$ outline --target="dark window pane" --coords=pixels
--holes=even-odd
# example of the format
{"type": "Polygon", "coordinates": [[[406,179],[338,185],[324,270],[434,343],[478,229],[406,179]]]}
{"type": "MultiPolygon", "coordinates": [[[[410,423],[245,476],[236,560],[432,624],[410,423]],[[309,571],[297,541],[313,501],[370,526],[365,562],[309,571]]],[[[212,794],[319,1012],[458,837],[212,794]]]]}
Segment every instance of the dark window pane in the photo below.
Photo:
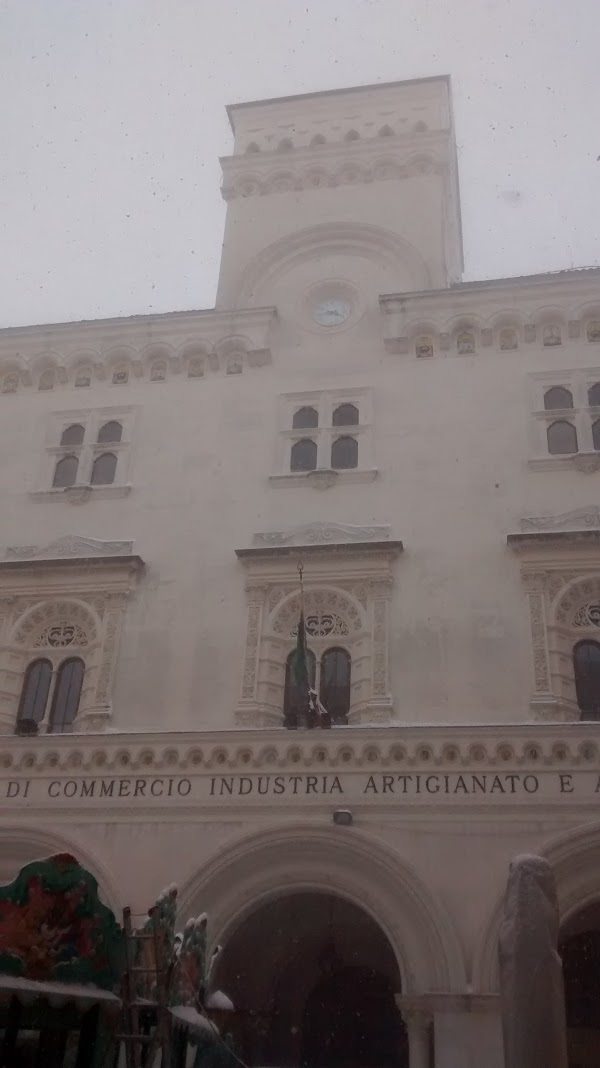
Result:
{"type": "Polygon", "coordinates": [[[570,423],[566,421],[556,421],[547,428],[547,432],[548,452],[553,455],[577,453],[578,449],[576,428],[570,423]]]}
{"type": "Polygon", "coordinates": [[[355,405],[348,403],[337,406],[333,413],[332,426],[347,426],[358,425],[359,421],[359,410],[355,405]]]}
{"type": "Polygon", "coordinates": [[[292,445],[290,467],[291,471],[310,471],[315,469],[317,464],[317,446],[315,442],[309,439],[301,439],[292,445]]]}
{"type": "MultiPolygon", "coordinates": [[[[295,649],[288,656],[286,661],[284,695],[284,722],[287,727],[296,727],[300,718],[306,715],[308,711],[308,694],[298,688],[294,674],[293,665],[295,649]]],[[[307,650],[310,686],[314,688],[316,675],[316,664],[315,655],[311,650],[307,650]]]]}
{"type": "Polygon", "coordinates": [[[318,425],[318,412],[312,407],[306,406],[301,408],[294,413],[292,425],[293,429],[316,428],[318,425]]]}
{"type": "Polygon", "coordinates": [[[122,437],[122,425],[116,421],[109,421],[101,427],[98,433],[97,442],[100,443],[117,443],[121,441],[122,437]]]}
{"type": "Polygon", "coordinates": [[[596,383],[589,388],[588,393],[588,402],[590,406],[600,406],[600,383],[596,383]]]}
{"type": "Polygon", "coordinates": [[[28,723],[34,723],[39,724],[44,717],[52,673],[52,666],[49,660],[41,659],[30,664],[26,671],[21,694],[17,718],[17,733],[28,723]]]}
{"type": "Polygon", "coordinates": [[[350,691],[351,659],[349,654],[346,650],[339,648],[331,648],[324,653],[321,660],[320,691],[320,700],[326,710],[330,715],[333,723],[346,723],[350,704],[350,691]]]}
{"type": "Polygon", "coordinates": [[[85,667],[84,662],[76,657],[63,662],[58,671],[48,729],[49,733],[57,733],[68,732],[72,725],[78,710],[85,667]]]}
{"type": "Polygon", "coordinates": [[[548,410],[573,408],[573,398],[571,392],[567,389],[561,386],[555,386],[546,391],[544,395],[544,408],[548,410]]]}
{"type": "Polygon", "coordinates": [[[56,464],[53,481],[53,486],[62,488],[74,485],[76,480],[78,467],[78,458],[75,456],[67,456],[60,459],[56,464]]]}
{"type": "Polygon", "coordinates": [[[590,640],[578,642],[574,649],[573,660],[577,700],[583,719],[600,719],[600,644],[590,640]]]}
{"type": "Polygon", "coordinates": [[[358,464],[358,444],[357,440],[349,436],[343,436],[333,442],[331,452],[331,467],[335,469],[345,469],[356,468],[358,464]]]}
{"type": "Polygon", "coordinates": [[[592,428],[593,446],[595,450],[600,450],[600,420],[597,420],[593,423],[592,428]]]}
{"type": "Polygon", "coordinates": [[[117,462],[117,458],[115,454],[111,453],[104,453],[97,457],[92,468],[91,485],[105,485],[114,483],[117,462]]]}
{"type": "Polygon", "coordinates": [[[64,446],[77,446],[82,444],[84,437],[84,426],[77,424],[73,424],[65,429],[62,434],[60,441],[60,444],[64,446]]]}

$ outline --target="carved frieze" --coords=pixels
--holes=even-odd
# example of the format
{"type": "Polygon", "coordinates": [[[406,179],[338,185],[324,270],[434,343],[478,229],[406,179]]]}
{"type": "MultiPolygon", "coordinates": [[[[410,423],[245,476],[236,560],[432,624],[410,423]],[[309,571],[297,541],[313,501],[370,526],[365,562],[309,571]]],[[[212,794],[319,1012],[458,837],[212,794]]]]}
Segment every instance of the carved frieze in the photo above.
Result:
{"type": "Polygon", "coordinates": [[[88,557],[93,556],[103,557],[112,556],[123,556],[133,553],[133,541],[105,541],[73,535],[67,535],[44,546],[33,545],[17,546],[7,546],[5,555],[7,559],[44,559],[88,557]]]}
{"type": "Polygon", "coordinates": [[[524,532],[531,531],[559,530],[592,529],[600,529],[600,507],[596,505],[589,506],[553,516],[528,517],[521,520],[521,528],[524,532]]]}
{"type": "Polygon", "coordinates": [[[257,532],[253,537],[253,545],[260,547],[287,545],[323,544],[332,543],[346,543],[389,540],[391,528],[387,526],[360,526],[331,523],[321,523],[315,522],[285,531],[257,532]]]}

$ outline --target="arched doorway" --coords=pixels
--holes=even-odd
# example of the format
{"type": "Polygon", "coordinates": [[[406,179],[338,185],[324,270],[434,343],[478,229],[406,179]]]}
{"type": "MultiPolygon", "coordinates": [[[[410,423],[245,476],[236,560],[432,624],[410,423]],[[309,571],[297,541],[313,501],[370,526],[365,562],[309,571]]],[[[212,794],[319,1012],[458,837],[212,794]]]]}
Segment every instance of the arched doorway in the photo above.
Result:
{"type": "Polygon", "coordinates": [[[600,1063],[600,901],[585,907],[574,914],[563,926],[561,930],[559,949],[563,962],[568,1038],[569,1068],[596,1068],[600,1063]]]}
{"type": "Polygon", "coordinates": [[[236,1008],[234,1030],[243,1060],[251,1066],[280,1066],[292,1068],[408,1068],[407,1032],[393,996],[400,992],[400,976],[395,956],[383,932],[369,915],[355,905],[338,896],[308,891],[291,893],[261,905],[241,922],[226,942],[216,968],[214,983],[231,997],[236,1008]]]}

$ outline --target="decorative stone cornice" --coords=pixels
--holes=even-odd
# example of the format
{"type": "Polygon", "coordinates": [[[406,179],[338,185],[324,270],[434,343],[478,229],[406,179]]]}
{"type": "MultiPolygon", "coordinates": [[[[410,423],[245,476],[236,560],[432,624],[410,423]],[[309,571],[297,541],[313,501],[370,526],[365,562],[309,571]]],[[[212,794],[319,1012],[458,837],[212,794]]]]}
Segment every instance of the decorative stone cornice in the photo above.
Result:
{"type": "Polygon", "coordinates": [[[543,344],[543,327],[552,324],[559,326],[561,333],[557,344],[565,345],[569,339],[580,338],[591,345],[598,345],[600,339],[597,324],[600,319],[600,302],[598,298],[599,267],[543,275],[454,284],[446,289],[384,295],[379,298],[384,320],[385,349],[390,353],[416,355],[416,340],[424,335],[430,340],[430,349],[419,354],[433,356],[456,350],[456,335],[465,330],[473,332],[473,349],[464,348],[460,354],[493,347],[501,349],[505,355],[534,343],[543,344]],[[508,328],[514,331],[514,340],[503,337],[501,333],[508,328]],[[590,335],[581,327],[584,322],[592,325],[590,335]]]}
{"type": "Polygon", "coordinates": [[[349,543],[335,542],[318,543],[276,544],[234,550],[240,560],[256,560],[283,559],[291,557],[297,558],[300,548],[303,558],[314,555],[337,554],[341,553],[347,555],[370,553],[384,553],[391,559],[403,551],[403,543],[399,541],[386,540],[374,541],[357,541],[349,543]]]}
{"type": "Polygon", "coordinates": [[[568,774],[569,769],[600,769],[600,724],[586,723],[564,724],[513,724],[482,726],[335,728],[330,731],[240,730],[209,732],[122,733],[74,735],[40,735],[33,739],[7,735],[2,738],[0,769],[5,775],[9,769],[20,773],[109,774],[197,771],[214,769],[223,774],[235,771],[246,774],[256,769],[323,772],[359,769],[369,772],[379,769],[400,772],[408,769],[428,773],[453,773],[465,768],[476,774],[487,769],[510,772],[515,768],[532,773],[550,768],[568,774]]]}
{"type": "Polygon", "coordinates": [[[56,373],[54,389],[74,383],[78,369],[89,368],[89,383],[106,380],[109,369],[126,365],[131,371],[130,380],[148,378],[153,381],[163,381],[185,370],[189,358],[204,357],[203,374],[219,372],[234,373],[228,365],[232,356],[238,356],[247,367],[259,367],[271,361],[269,332],[276,313],[274,307],[244,309],[195,311],[4,329],[0,331],[0,376],[16,374],[15,383],[0,384],[4,393],[11,394],[23,388],[37,387],[40,373],[53,369],[56,373]],[[152,365],[162,363],[160,378],[152,377],[152,365]]]}
{"type": "Polygon", "coordinates": [[[336,143],[320,146],[316,152],[314,148],[297,148],[285,153],[270,152],[222,157],[220,161],[223,172],[222,196],[227,202],[238,197],[260,196],[309,189],[330,188],[342,185],[366,183],[388,180],[402,180],[431,173],[442,174],[447,172],[447,132],[439,131],[336,143]]]}
{"type": "Polygon", "coordinates": [[[538,550],[552,552],[558,549],[574,549],[594,547],[600,544],[600,530],[587,529],[589,530],[545,530],[514,533],[507,535],[507,545],[517,553],[525,553],[538,550]]]}

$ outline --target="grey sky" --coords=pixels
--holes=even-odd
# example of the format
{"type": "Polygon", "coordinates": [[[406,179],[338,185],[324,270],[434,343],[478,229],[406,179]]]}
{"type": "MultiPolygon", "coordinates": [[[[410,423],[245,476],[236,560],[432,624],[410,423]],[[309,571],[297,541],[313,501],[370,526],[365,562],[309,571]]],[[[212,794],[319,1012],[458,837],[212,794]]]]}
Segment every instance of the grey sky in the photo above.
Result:
{"type": "Polygon", "coordinates": [[[600,263],[600,62],[600,5],[595,0],[193,0],[0,0],[0,83],[2,91],[0,182],[0,326],[208,307],[213,305],[224,216],[217,157],[232,150],[224,106],[229,102],[448,73],[452,76],[458,143],[467,279],[527,273],[600,263]]]}

